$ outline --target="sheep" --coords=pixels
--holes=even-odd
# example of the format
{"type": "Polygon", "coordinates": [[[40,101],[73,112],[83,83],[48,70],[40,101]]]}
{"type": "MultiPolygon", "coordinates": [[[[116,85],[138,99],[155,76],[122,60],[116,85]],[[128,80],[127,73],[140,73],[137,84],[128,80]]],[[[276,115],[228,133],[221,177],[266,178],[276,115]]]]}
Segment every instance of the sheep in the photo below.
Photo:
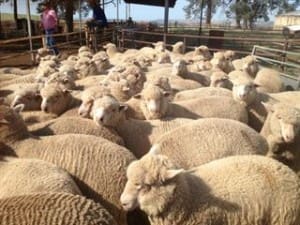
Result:
{"type": "Polygon", "coordinates": [[[100,85],[96,85],[98,86],[95,86],[88,88],[82,92],[81,97],[81,104],[78,110],[78,113],[81,117],[88,118],[92,107],[93,105],[94,100],[103,96],[110,93],[110,91],[106,86],[100,85]]]}
{"type": "Polygon", "coordinates": [[[100,137],[95,138],[93,135],[72,134],[37,137],[31,135],[19,114],[20,109],[18,105],[13,109],[6,106],[0,105],[0,122],[1,120],[0,133],[1,155],[13,154],[20,158],[37,158],[54,164],[66,170],[74,179],[79,188],[85,196],[101,203],[113,216],[119,224],[125,224],[125,214],[121,209],[118,199],[121,193],[121,189],[126,183],[125,170],[127,166],[136,157],[125,148],[100,137]]]}
{"type": "Polygon", "coordinates": [[[221,96],[232,97],[232,92],[229,90],[224,88],[208,87],[203,87],[201,88],[200,88],[189,90],[179,92],[175,94],[174,100],[175,102],[180,101],[188,100],[201,97],[216,96],[221,96]]]}
{"type": "Polygon", "coordinates": [[[79,105],[79,100],[74,98],[70,93],[70,91],[61,87],[54,83],[53,84],[49,84],[42,88],[40,92],[42,98],[41,109],[43,111],[47,113],[51,113],[54,114],[59,115],[66,111],[67,110],[79,105]]]}
{"type": "Polygon", "coordinates": [[[210,78],[210,87],[217,87],[226,88],[231,90],[233,86],[232,82],[229,79],[229,78],[225,72],[221,71],[215,71],[217,72],[213,72],[210,78]]]}
{"type": "Polygon", "coordinates": [[[23,225],[41,224],[54,225],[62,224],[83,225],[99,224],[104,225],[115,225],[117,224],[104,207],[82,196],[63,193],[41,193],[37,194],[33,194],[20,196],[16,196],[4,199],[0,199],[0,224],[10,225],[14,225],[18,224],[23,225]]]}
{"type": "Polygon", "coordinates": [[[264,103],[265,108],[268,112],[267,118],[261,131],[261,134],[267,139],[269,146],[269,156],[271,156],[287,165],[300,175],[300,164],[299,166],[300,155],[300,108],[296,108],[291,105],[287,103],[276,103],[273,105],[269,103],[264,103]]]}
{"type": "Polygon", "coordinates": [[[242,155],[257,154],[266,155],[268,148],[267,140],[261,135],[246,125],[237,121],[227,119],[213,118],[206,118],[193,121],[170,131],[161,136],[155,143],[159,146],[160,151],[164,154],[169,157],[181,167],[187,169],[221,158],[233,155],[242,155]]]}
{"type": "Polygon", "coordinates": [[[0,88],[0,97],[5,97],[5,102],[6,104],[14,106],[18,104],[25,104],[24,110],[38,110],[40,109],[41,99],[40,94],[40,90],[42,86],[43,85],[35,83],[29,84],[30,83],[26,83],[24,84],[15,84],[0,88]]]}
{"type": "Polygon", "coordinates": [[[184,49],[185,47],[183,42],[181,41],[179,41],[172,45],[172,53],[183,54],[184,54],[184,49]]]}
{"type": "Polygon", "coordinates": [[[300,100],[299,102],[300,96],[300,91],[284,91],[286,92],[275,93],[267,94],[272,98],[276,100],[276,101],[285,102],[289,104],[294,106],[295,107],[300,108],[300,100]]]}
{"type": "Polygon", "coordinates": [[[81,79],[91,75],[96,75],[98,74],[97,67],[95,63],[92,59],[90,59],[87,57],[82,57],[80,58],[79,58],[74,67],[77,72],[78,70],[78,77],[81,79]]]}
{"type": "Polygon", "coordinates": [[[37,50],[37,54],[35,58],[36,62],[37,62],[39,63],[43,57],[50,55],[51,51],[50,49],[46,48],[40,48],[37,50]]]}
{"type": "Polygon", "coordinates": [[[211,65],[212,65],[212,69],[217,68],[221,69],[223,71],[228,71],[227,66],[227,60],[226,60],[224,52],[217,52],[215,53],[214,53],[213,57],[210,61],[211,65]]]}
{"type": "Polygon", "coordinates": [[[209,60],[211,59],[211,55],[207,46],[202,45],[198,47],[196,47],[195,46],[194,51],[189,52],[185,53],[184,58],[185,60],[189,62],[190,61],[198,61],[200,59],[209,60]]]}
{"type": "Polygon", "coordinates": [[[63,88],[70,90],[72,90],[76,89],[76,86],[75,81],[73,77],[65,73],[60,72],[56,72],[52,74],[45,80],[44,84],[45,84],[46,87],[49,84],[56,84],[62,87],[63,88]]]}
{"type": "Polygon", "coordinates": [[[144,89],[140,94],[135,96],[142,99],[140,106],[142,112],[147,120],[152,119],[159,119],[165,117],[181,117],[186,118],[197,119],[203,117],[212,117],[227,118],[237,120],[246,123],[248,122],[248,114],[246,108],[242,105],[235,101],[232,98],[220,96],[212,96],[199,98],[183,101],[170,103],[168,97],[170,93],[163,91],[158,87],[153,85],[144,89]]]}
{"type": "Polygon", "coordinates": [[[127,182],[120,199],[125,210],[132,210],[139,207],[147,214],[151,224],[169,224],[176,225],[187,224],[191,225],[206,224],[217,225],[221,224],[228,225],[267,225],[295,225],[300,223],[299,215],[300,205],[298,200],[300,196],[300,182],[295,173],[283,164],[263,156],[234,156],[221,159],[196,167],[191,170],[179,169],[168,157],[152,151],[141,159],[130,164],[127,170],[127,182]]]}
{"type": "Polygon", "coordinates": [[[260,132],[261,129],[265,121],[267,116],[267,112],[265,108],[261,102],[266,102],[273,101],[271,97],[268,95],[264,93],[260,93],[256,91],[257,85],[252,82],[253,81],[249,81],[245,80],[247,81],[239,81],[239,84],[235,84],[232,91],[233,97],[235,101],[239,102],[247,107],[249,119],[248,123],[250,127],[251,127],[257,131],[260,132]]]}
{"type": "Polygon", "coordinates": [[[91,52],[92,50],[87,46],[82,46],[78,49],[78,53],[87,52],[91,52]]]}
{"type": "Polygon", "coordinates": [[[5,157],[0,160],[0,199],[16,196],[30,194],[34,193],[49,192],[63,192],[77,195],[81,195],[81,192],[73,180],[68,173],[64,170],[50,163],[45,162],[41,160],[33,159],[21,159],[10,157],[5,157]]]}
{"type": "Polygon", "coordinates": [[[253,81],[253,79],[249,74],[244,71],[236,70],[231,71],[228,75],[228,76],[230,80],[233,84],[238,84],[243,81],[253,81]]]}
{"type": "Polygon", "coordinates": [[[250,76],[253,78],[255,78],[256,75],[259,70],[259,66],[257,62],[255,57],[251,55],[249,55],[241,59],[239,59],[232,61],[233,66],[235,70],[240,70],[246,72],[250,76]]]}
{"type": "Polygon", "coordinates": [[[61,118],[58,118],[44,122],[35,124],[28,127],[30,133],[36,136],[42,136],[55,135],[72,133],[73,134],[81,134],[92,135],[102,137],[112,142],[120,145],[124,145],[124,141],[118,136],[114,130],[106,128],[107,127],[97,125],[89,119],[80,118],[76,117],[65,117],[61,118]]]}
{"type": "Polygon", "coordinates": [[[34,83],[36,80],[36,75],[34,74],[30,74],[28,75],[20,76],[19,78],[13,79],[8,80],[1,82],[0,87],[1,88],[11,85],[15,84],[28,83],[34,83]]]}
{"type": "Polygon", "coordinates": [[[145,154],[146,154],[150,147],[156,140],[158,138],[166,132],[184,124],[192,120],[189,119],[181,118],[167,118],[160,120],[152,120],[146,121],[130,119],[126,119],[125,112],[126,114],[127,107],[125,104],[121,104],[113,97],[108,95],[95,100],[93,107],[91,111],[91,118],[93,118],[94,122],[100,125],[114,128],[117,132],[123,139],[127,148],[131,150],[136,157],[140,157],[145,154]]]}
{"type": "Polygon", "coordinates": [[[284,91],[285,87],[283,81],[281,80],[280,73],[274,69],[264,68],[260,70],[259,70],[255,77],[254,82],[258,86],[257,90],[260,92],[273,93],[284,91]]]}

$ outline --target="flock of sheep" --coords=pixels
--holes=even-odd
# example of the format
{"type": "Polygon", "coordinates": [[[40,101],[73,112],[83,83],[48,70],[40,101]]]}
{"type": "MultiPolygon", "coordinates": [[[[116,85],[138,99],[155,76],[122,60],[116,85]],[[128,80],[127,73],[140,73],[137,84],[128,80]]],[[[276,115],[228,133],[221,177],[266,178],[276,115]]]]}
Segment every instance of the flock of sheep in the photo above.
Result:
{"type": "Polygon", "coordinates": [[[252,55],[237,59],[234,51],[215,52],[212,56],[207,46],[200,46],[185,54],[183,41],[175,43],[169,51],[160,41],[152,46],[120,52],[113,43],[104,44],[105,51],[94,53],[87,47],[79,47],[78,54],[62,59],[50,55],[48,49],[39,49],[37,56],[39,63],[36,68],[25,70],[14,68],[0,68],[0,224],[11,225],[45,224],[49,225],[68,224],[81,225],[110,224],[194,225],[204,224],[217,225],[300,225],[300,91],[287,91],[276,70],[261,67],[252,55]],[[132,218],[130,211],[140,209],[148,216],[146,221],[139,211],[132,218]]]}

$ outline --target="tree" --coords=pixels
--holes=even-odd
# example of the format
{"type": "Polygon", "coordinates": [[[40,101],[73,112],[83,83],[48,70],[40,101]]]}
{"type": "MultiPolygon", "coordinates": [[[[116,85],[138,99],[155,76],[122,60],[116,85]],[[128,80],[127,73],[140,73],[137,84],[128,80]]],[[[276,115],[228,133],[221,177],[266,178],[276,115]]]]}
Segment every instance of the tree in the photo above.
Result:
{"type": "Polygon", "coordinates": [[[248,28],[252,29],[257,20],[262,19],[265,21],[269,21],[269,15],[271,12],[276,10],[281,13],[293,10],[299,6],[300,0],[295,0],[291,1],[287,0],[237,0],[234,2],[230,0],[226,3],[229,4],[229,10],[226,11],[226,15],[229,19],[235,17],[237,25],[237,27],[241,27],[240,21],[242,20],[244,28],[248,29],[248,28]]]}
{"type": "Polygon", "coordinates": [[[213,13],[215,13],[217,7],[221,2],[221,0],[186,0],[188,4],[182,9],[185,11],[186,18],[190,18],[194,19],[196,18],[200,18],[201,10],[201,6],[203,2],[203,8],[206,12],[206,23],[207,25],[211,25],[211,20],[213,13]]]}

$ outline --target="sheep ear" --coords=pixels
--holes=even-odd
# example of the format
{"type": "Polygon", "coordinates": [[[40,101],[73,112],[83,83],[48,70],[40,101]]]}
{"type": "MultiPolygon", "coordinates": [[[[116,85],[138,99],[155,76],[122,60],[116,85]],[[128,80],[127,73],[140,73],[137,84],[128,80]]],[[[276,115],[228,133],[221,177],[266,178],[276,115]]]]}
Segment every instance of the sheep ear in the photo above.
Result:
{"type": "Polygon", "coordinates": [[[178,175],[186,171],[183,169],[170,169],[166,171],[164,178],[165,181],[167,181],[174,178],[178,175]]]}
{"type": "Polygon", "coordinates": [[[160,145],[158,144],[153,144],[148,153],[150,155],[159,155],[160,153],[160,145]]]}
{"type": "Polygon", "coordinates": [[[14,111],[19,114],[21,112],[24,110],[25,106],[24,104],[19,104],[14,107],[13,108],[14,111]]]}
{"type": "Polygon", "coordinates": [[[273,113],[274,112],[274,108],[272,104],[264,102],[261,102],[261,103],[268,112],[272,112],[273,113]]]}
{"type": "Polygon", "coordinates": [[[128,108],[128,106],[124,104],[123,104],[119,106],[119,112],[124,111],[125,112],[128,108]]]}

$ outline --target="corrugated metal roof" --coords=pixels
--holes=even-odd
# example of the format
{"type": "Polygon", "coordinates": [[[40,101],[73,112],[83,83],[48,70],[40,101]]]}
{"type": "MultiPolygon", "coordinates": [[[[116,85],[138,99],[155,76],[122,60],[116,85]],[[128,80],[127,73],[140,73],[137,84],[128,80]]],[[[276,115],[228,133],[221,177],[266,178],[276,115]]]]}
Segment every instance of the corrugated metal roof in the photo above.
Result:
{"type": "MultiPolygon", "coordinates": [[[[124,0],[126,3],[141,4],[145,5],[160,6],[164,7],[165,5],[165,0],[124,0]]],[[[174,6],[176,2],[176,0],[169,0],[169,7],[174,7],[174,6]]]]}
{"type": "Polygon", "coordinates": [[[296,10],[298,11],[294,11],[286,13],[279,15],[280,16],[300,16],[300,10],[296,10]]]}

